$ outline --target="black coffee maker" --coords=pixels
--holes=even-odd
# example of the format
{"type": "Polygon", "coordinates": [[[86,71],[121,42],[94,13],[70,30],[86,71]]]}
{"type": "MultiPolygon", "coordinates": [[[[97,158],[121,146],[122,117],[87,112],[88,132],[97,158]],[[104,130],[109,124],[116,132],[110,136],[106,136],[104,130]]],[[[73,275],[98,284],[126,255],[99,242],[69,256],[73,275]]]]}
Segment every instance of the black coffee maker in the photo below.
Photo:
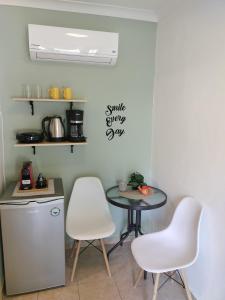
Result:
{"type": "Polygon", "coordinates": [[[83,132],[83,110],[68,110],[66,111],[67,121],[67,137],[69,141],[76,142],[84,142],[86,141],[86,137],[84,137],[83,132]]]}

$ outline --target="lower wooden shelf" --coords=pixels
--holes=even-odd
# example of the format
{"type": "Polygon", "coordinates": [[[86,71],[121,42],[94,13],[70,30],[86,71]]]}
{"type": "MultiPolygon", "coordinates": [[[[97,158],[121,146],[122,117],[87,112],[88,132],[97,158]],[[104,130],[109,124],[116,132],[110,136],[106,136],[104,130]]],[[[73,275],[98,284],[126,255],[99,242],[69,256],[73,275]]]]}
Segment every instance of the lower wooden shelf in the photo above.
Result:
{"type": "Polygon", "coordinates": [[[87,142],[72,142],[68,141],[56,142],[42,141],[44,142],[36,143],[17,143],[13,146],[18,147],[32,147],[33,149],[33,154],[36,154],[36,147],[41,147],[58,146],[70,146],[71,148],[71,153],[73,153],[74,147],[75,146],[83,145],[87,145],[87,142]]]}

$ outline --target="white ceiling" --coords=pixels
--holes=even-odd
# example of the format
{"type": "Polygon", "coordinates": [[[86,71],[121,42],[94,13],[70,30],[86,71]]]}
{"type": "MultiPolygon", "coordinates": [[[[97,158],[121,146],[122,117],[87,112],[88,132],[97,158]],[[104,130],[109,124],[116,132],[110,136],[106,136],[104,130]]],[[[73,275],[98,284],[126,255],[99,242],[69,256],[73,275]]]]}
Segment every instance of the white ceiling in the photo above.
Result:
{"type": "Polygon", "coordinates": [[[141,20],[148,21],[157,22],[161,14],[165,12],[174,0],[87,0],[83,1],[71,0],[9,0],[11,1],[4,0],[0,0],[0,4],[7,5],[11,5],[40,8],[56,10],[69,11],[92,14],[111,16],[124,18],[141,20]]]}

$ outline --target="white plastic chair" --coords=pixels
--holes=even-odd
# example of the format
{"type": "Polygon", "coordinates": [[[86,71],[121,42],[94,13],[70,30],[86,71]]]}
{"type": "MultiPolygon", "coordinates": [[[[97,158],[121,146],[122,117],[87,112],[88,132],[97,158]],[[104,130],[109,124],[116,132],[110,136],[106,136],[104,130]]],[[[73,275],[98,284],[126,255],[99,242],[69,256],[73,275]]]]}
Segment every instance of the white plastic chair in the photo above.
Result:
{"type": "Polygon", "coordinates": [[[81,177],[75,181],[68,208],[66,222],[66,231],[69,236],[77,242],[77,248],[71,276],[71,281],[73,281],[74,276],[79,254],[80,251],[81,241],[88,240],[95,240],[99,239],[100,241],[104,258],[109,277],[111,276],[108,259],[103,241],[103,239],[113,234],[115,230],[115,226],[112,220],[108,204],[100,179],[95,177],[81,177]]]}
{"type": "Polygon", "coordinates": [[[158,288],[160,273],[170,272],[171,271],[180,270],[181,275],[184,282],[185,287],[188,299],[191,300],[192,297],[187,284],[187,280],[183,269],[189,267],[196,261],[199,250],[199,227],[202,214],[202,207],[199,202],[190,197],[185,197],[179,204],[176,209],[172,220],[170,224],[166,229],[159,232],[144,235],[137,238],[131,243],[131,249],[134,257],[137,263],[141,268],[141,270],[136,281],[135,286],[136,287],[144,271],[156,273],[156,277],[152,300],[156,300],[158,288]]]}

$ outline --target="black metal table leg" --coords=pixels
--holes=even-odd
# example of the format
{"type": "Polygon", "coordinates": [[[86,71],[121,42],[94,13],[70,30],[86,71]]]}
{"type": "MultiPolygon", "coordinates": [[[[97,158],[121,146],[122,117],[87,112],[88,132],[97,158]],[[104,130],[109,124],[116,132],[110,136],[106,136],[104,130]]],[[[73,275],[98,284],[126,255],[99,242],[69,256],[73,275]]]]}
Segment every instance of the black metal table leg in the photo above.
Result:
{"type": "Polygon", "coordinates": [[[137,209],[136,212],[136,217],[135,232],[135,237],[138,237],[138,235],[140,227],[140,213],[137,209]]]}
{"type": "Polygon", "coordinates": [[[124,239],[123,238],[127,233],[127,231],[125,232],[122,234],[121,233],[120,239],[124,239]]]}
{"type": "Polygon", "coordinates": [[[139,226],[138,230],[139,234],[143,235],[144,234],[141,230],[141,211],[139,210],[140,211],[136,211],[138,212],[139,220],[139,226]]]}
{"type": "Polygon", "coordinates": [[[144,234],[141,230],[140,228],[138,231],[140,235],[144,235],[144,234]]]}
{"type": "MultiPolygon", "coordinates": [[[[136,224],[138,232],[138,234],[139,232],[142,236],[143,234],[141,230],[141,211],[139,210],[137,211],[136,212],[136,224]]],[[[148,279],[147,278],[147,273],[148,272],[144,271],[144,280],[148,279]]]]}
{"type": "Polygon", "coordinates": [[[125,235],[127,237],[129,234],[131,232],[127,231],[123,233],[120,235],[120,246],[123,246],[123,242],[125,235]],[[128,235],[127,234],[128,232],[128,235]]]}
{"type": "MultiPolygon", "coordinates": [[[[119,245],[121,246],[123,245],[123,241],[128,237],[130,233],[134,231],[135,233],[135,237],[138,237],[139,234],[143,235],[142,231],[141,230],[141,210],[128,209],[128,220],[127,231],[121,234],[120,239],[107,253],[108,258],[109,256],[119,245]],[[136,219],[134,223],[134,220],[134,210],[136,213],[136,219]]],[[[147,278],[147,273],[146,271],[145,278],[147,278]]]]}
{"type": "Polygon", "coordinates": [[[135,228],[135,238],[139,237],[138,236],[138,230],[139,229],[135,228]]]}
{"type": "Polygon", "coordinates": [[[133,214],[134,216],[134,210],[132,209],[130,209],[130,224],[128,225],[134,225],[133,214]]]}
{"type": "Polygon", "coordinates": [[[129,209],[128,210],[128,220],[127,231],[122,234],[121,234],[119,242],[117,242],[107,253],[108,258],[112,251],[114,251],[119,245],[121,246],[123,245],[123,241],[128,237],[132,230],[131,228],[132,228],[133,212],[133,210],[129,209]]]}
{"type": "Polygon", "coordinates": [[[128,209],[128,221],[127,228],[129,229],[133,221],[133,210],[132,209],[128,209]]]}
{"type": "Polygon", "coordinates": [[[132,231],[133,221],[133,211],[132,209],[128,209],[128,218],[127,231],[125,233],[121,234],[120,239],[120,245],[123,246],[123,238],[125,235],[126,237],[128,232],[130,233],[132,231]]]}
{"type": "Polygon", "coordinates": [[[125,233],[124,232],[123,236],[118,243],[116,243],[107,253],[108,258],[109,256],[113,250],[114,250],[119,246],[121,245],[121,241],[122,242],[129,236],[130,232],[129,231],[125,233]]]}

